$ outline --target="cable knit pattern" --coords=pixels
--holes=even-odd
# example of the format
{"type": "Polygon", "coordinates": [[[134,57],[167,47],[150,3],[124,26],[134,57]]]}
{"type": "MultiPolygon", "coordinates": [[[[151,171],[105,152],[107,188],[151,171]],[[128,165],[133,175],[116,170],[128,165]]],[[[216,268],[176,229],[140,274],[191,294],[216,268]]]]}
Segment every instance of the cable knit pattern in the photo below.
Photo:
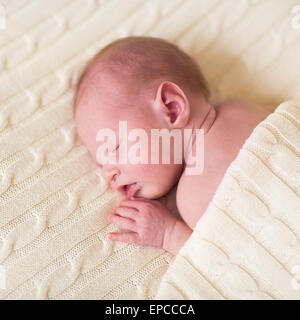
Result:
{"type": "Polygon", "coordinates": [[[238,156],[228,169],[225,176],[203,218],[199,220],[192,235],[180,251],[164,276],[156,298],[193,299],[300,299],[300,285],[299,280],[300,258],[300,100],[284,103],[272,114],[256,128],[241,150],[238,156]]]}
{"type": "MultiPolygon", "coordinates": [[[[72,106],[75,85],[86,63],[98,50],[117,38],[132,35],[147,35],[161,37],[178,44],[199,62],[213,91],[215,99],[239,98],[248,99],[272,109],[281,102],[299,94],[300,31],[292,28],[292,8],[300,3],[296,0],[275,1],[269,0],[163,0],[53,0],[49,1],[29,0],[0,0],[0,271],[5,269],[6,281],[5,288],[0,287],[0,299],[154,299],[158,286],[172,259],[171,255],[159,249],[112,242],[107,239],[107,233],[118,229],[107,223],[106,218],[119,199],[119,195],[109,189],[77,137],[72,106]]],[[[230,298],[240,296],[270,298],[295,297],[299,292],[288,293],[294,256],[299,250],[296,207],[292,215],[287,218],[277,205],[281,198],[271,199],[268,187],[278,190],[270,181],[267,189],[257,190],[259,183],[254,178],[271,181],[270,172],[265,169],[266,160],[281,181],[296,179],[294,197],[299,194],[299,180],[294,172],[300,172],[294,147],[288,143],[293,138],[279,130],[282,117],[288,117],[284,110],[266,123],[254,134],[268,133],[270,140],[266,145],[248,143],[247,151],[241,153],[240,158],[247,156],[253,162],[252,183],[241,189],[238,183],[246,183],[243,175],[251,173],[236,168],[231,166],[230,185],[239,195],[238,202],[231,202],[226,206],[220,201],[215,228],[202,227],[211,234],[203,234],[200,240],[203,282],[181,294],[188,298],[203,287],[203,297],[230,298]],[[230,254],[238,241],[242,248],[245,243],[255,243],[244,256],[243,263],[230,254]],[[271,283],[268,273],[275,260],[274,277],[285,269],[284,276],[271,283]],[[242,204],[250,198],[255,208],[250,219],[242,204]],[[269,154],[270,144],[286,139],[279,152],[269,154]],[[213,237],[219,233],[230,242],[226,248],[213,237]],[[251,259],[261,253],[261,264],[265,269],[258,269],[251,259]],[[231,205],[246,213],[231,216],[231,205]],[[233,279],[230,290],[222,288],[229,279],[233,279]],[[276,246],[279,235],[283,237],[282,246],[276,246]],[[274,288],[278,285],[283,289],[277,292],[274,288]],[[264,254],[270,250],[270,257],[264,254]],[[283,166],[277,166],[278,160],[283,166]]],[[[191,270],[186,276],[199,279],[199,271],[189,268],[192,261],[184,260],[183,264],[191,270]]],[[[211,208],[199,226],[210,224],[211,208]]],[[[284,190],[284,203],[289,204],[291,195],[284,190]]],[[[172,208],[172,197],[162,199],[172,208]]],[[[296,118],[288,118],[291,123],[298,123],[296,118]]],[[[177,270],[179,278],[185,269],[177,270]]],[[[166,298],[175,296],[173,291],[166,298]]]]}

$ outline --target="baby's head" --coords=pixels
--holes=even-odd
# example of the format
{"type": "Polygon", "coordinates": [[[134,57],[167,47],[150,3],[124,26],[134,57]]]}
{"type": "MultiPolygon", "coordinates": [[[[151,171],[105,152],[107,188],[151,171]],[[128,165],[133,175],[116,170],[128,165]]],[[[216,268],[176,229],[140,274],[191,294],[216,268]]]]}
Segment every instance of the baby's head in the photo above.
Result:
{"type": "MultiPolygon", "coordinates": [[[[201,108],[199,101],[207,102],[210,94],[205,80],[201,73],[197,64],[185,53],[176,46],[162,39],[146,37],[128,37],[114,42],[102,49],[88,65],[81,77],[76,91],[75,104],[75,114],[77,129],[80,139],[89,151],[93,159],[102,168],[104,177],[109,181],[112,187],[125,194],[148,198],[157,198],[167,193],[179,179],[183,169],[184,164],[122,164],[118,162],[114,164],[103,164],[97,155],[97,150],[101,144],[96,138],[98,131],[104,128],[112,129],[116,134],[117,150],[113,151],[119,154],[120,146],[126,141],[119,141],[119,121],[127,120],[127,130],[142,128],[150,136],[150,129],[183,129],[188,127],[194,115],[194,101],[197,101],[197,108],[201,108]]],[[[150,138],[149,140],[149,156],[150,160],[150,138]]],[[[132,142],[127,141],[129,149],[132,142]]]]}

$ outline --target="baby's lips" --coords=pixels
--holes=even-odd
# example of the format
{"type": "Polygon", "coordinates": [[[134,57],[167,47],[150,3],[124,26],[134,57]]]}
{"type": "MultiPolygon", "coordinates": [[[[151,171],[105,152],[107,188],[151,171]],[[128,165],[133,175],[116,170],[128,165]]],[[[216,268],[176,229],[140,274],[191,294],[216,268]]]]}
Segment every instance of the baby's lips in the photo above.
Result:
{"type": "Polygon", "coordinates": [[[115,189],[122,194],[125,195],[126,195],[126,193],[124,189],[124,185],[122,185],[118,187],[115,189]]]}

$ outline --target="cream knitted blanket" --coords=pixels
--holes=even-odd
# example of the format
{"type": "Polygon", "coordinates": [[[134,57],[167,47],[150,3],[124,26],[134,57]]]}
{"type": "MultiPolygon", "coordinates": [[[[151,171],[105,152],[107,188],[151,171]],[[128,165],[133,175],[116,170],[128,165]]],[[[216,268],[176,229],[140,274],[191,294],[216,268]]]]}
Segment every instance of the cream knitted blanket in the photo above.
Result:
{"type": "Polygon", "coordinates": [[[283,103],[277,108],[276,112],[258,125],[241,150],[235,161],[231,164],[208,209],[198,222],[192,235],[181,250],[164,276],[158,292],[157,299],[300,299],[300,100],[283,103]]]}
{"type": "MultiPolygon", "coordinates": [[[[92,163],[86,149],[77,139],[72,107],[74,87],[85,64],[97,51],[113,40],[130,35],[145,35],[161,37],[179,45],[199,63],[217,99],[241,98],[272,108],[300,93],[300,38],[298,0],[113,0],[0,0],[0,299],[153,299],[157,293],[157,288],[172,259],[171,255],[159,249],[110,242],[107,238],[108,232],[118,229],[106,222],[106,217],[118,200],[118,196],[108,188],[92,163]]],[[[237,277],[232,289],[244,288],[237,277]]],[[[277,239],[270,237],[265,242],[277,243],[277,239]]],[[[281,254],[291,256],[290,248],[281,254]]],[[[268,261],[262,259],[261,263],[269,267],[268,261]]],[[[208,213],[203,221],[209,220],[212,216],[208,213]]],[[[239,242],[239,234],[234,233],[235,239],[239,242]]],[[[286,275],[281,281],[287,286],[286,275]]],[[[229,293],[224,292],[224,297],[233,297],[229,293]]],[[[242,192],[240,202],[247,196],[242,192]]],[[[220,223],[227,217],[220,215],[220,223]]],[[[222,228],[225,237],[229,231],[222,228]]],[[[250,251],[248,258],[255,254],[250,251]]],[[[294,162],[287,164],[292,168],[294,162]]],[[[283,200],[288,205],[290,200],[283,200]]]]}

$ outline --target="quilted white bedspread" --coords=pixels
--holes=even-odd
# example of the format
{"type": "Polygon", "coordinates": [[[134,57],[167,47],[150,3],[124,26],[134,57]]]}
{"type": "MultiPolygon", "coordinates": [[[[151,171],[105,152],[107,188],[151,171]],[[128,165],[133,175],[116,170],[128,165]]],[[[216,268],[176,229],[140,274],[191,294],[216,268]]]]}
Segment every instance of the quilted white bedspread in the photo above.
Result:
{"type": "MultiPolygon", "coordinates": [[[[85,64],[98,50],[113,40],[130,35],[150,35],[164,38],[178,44],[199,62],[217,99],[242,98],[273,109],[282,102],[300,94],[300,57],[299,0],[134,0],[0,0],[0,299],[152,299],[156,296],[159,284],[173,257],[160,249],[112,242],[107,239],[108,232],[118,230],[105,219],[118,200],[118,195],[108,188],[92,162],[85,148],[77,139],[72,106],[74,87],[85,64]]],[[[231,293],[225,292],[223,298],[238,297],[241,279],[237,277],[231,293]]],[[[213,298],[221,297],[213,290],[203,296],[213,298]]],[[[266,297],[269,287],[263,286],[259,297],[266,297]]],[[[168,298],[174,297],[173,290],[170,296],[161,288],[160,294],[168,298]]],[[[270,237],[264,241],[276,243],[276,238],[270,237]]],[[[285,295],[275,294],[271,297],[280,298],[285,295]]],[[[193,292],[183,294],[192,298],[193,292]]],[[[224,236],[231,231],[224,230],[224,236]]],[[[269,262],[262,259],[262,265],[269,262]]]]}

